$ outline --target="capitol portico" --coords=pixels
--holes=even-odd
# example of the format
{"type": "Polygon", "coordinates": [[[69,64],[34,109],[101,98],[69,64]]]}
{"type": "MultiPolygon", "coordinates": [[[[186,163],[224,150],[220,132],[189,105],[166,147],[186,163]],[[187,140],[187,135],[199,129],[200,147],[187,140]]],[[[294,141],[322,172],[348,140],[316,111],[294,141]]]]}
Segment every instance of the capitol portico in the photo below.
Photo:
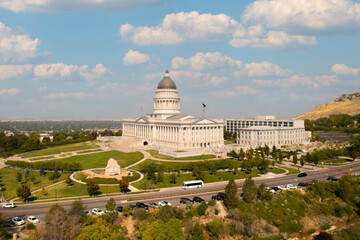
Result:
{"type": "Polygon", "coordinates": [[[223,132],[224,122],[221,120],[202,118],[197,118],[187,114],[182,114],[180,108],[180,99],[175,82],[170,78],[168,70],[165,75],[158,85],[154,99],[154,109],[152,113],[132,119],[123,119],[123,136],[135,137],[138,144],[151,146],[157,148],[187,149],[220,148],[224,146],[223,132]]]}

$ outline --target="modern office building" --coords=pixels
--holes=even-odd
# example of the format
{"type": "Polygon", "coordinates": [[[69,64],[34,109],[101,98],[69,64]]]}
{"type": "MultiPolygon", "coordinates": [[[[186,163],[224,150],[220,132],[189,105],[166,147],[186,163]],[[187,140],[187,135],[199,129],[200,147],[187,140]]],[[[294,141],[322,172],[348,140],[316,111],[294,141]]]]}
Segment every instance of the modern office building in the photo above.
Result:
{"type": "Polygon", "coordinates": [[[180,110],[180,100],[175,82],[170,77],[167,70],[163,79],[159,82],[154,99],[154,109],[152,113],[136,118],[123,119],[123,136],[134,137],[139,145],[149,145],[158,148],[189,149],[220,148],[224,146],[223,132],[224,126],[223,120],[219,120],[203,118],[197,118],[187,114],[182,114],[180,110]]]}
{"type": "Polygon", "coordinates": [[[287,120],[280,120],[275,118],[275,116],[259,116],[253,119],[226,119],[226,130],[237,134],[237,143],[240,147],[245,149],[261,147],[267,145],[270,147],[274,146],[278,147],[306,143],[312,137],[310,132],[305,131],[304,122],[303,120],[295,120],[291,119],[287,120]]]}

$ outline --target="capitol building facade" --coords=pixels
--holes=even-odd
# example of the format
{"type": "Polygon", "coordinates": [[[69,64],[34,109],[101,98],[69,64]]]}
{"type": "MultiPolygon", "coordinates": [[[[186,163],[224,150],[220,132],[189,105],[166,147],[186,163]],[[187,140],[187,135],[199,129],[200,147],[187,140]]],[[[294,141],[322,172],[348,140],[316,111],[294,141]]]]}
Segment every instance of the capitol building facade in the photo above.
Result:
{"type": "Polygon", "coordinates": [[[180,100],[175,82],[170,78],[168,70],[165,75],[158,85],[154,99],[154,109],[152,113],[136,118],[131,118],[123,119],[123,136],[134,137],[138,145],[148,145],[154,148],[158,148],[185,149],[221,149],[224,145],[223,133],[224,127],[224,121],[220,120],[203,118],[197,118],[190,115],[181,113],[180,104],[180,100]]]}

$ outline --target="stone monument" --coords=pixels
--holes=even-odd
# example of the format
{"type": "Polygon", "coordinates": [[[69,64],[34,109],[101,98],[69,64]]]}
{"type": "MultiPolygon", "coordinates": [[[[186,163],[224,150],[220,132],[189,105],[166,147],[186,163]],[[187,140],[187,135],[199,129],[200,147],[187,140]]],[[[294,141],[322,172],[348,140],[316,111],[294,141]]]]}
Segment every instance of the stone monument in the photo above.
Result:
{"type": "Polygon", "coordinates": [[[121,174],[120,169],[120,167],[116,160],[112,158],[110,158],[105,169],[105,176],[114,176],[119,175],[121,174]]]}

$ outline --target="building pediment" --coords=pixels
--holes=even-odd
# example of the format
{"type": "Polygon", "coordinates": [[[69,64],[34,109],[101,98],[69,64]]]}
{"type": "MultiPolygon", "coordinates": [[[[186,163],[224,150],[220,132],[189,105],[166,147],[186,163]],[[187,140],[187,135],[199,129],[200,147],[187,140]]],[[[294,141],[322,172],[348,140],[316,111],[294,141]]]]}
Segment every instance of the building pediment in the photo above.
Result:
{"type": "Polygon", "coordinates": [[[211,124],[218,123],[209,119],[201,119],[196,122],[194,123],[197,124],[211,124]]]}
{"type": "Polygon", "coordinates": [[[135,120],[137,121],[134,122],[139,123],[148,123],[150,122],[146,119],[142,117],[135,120]]]}

